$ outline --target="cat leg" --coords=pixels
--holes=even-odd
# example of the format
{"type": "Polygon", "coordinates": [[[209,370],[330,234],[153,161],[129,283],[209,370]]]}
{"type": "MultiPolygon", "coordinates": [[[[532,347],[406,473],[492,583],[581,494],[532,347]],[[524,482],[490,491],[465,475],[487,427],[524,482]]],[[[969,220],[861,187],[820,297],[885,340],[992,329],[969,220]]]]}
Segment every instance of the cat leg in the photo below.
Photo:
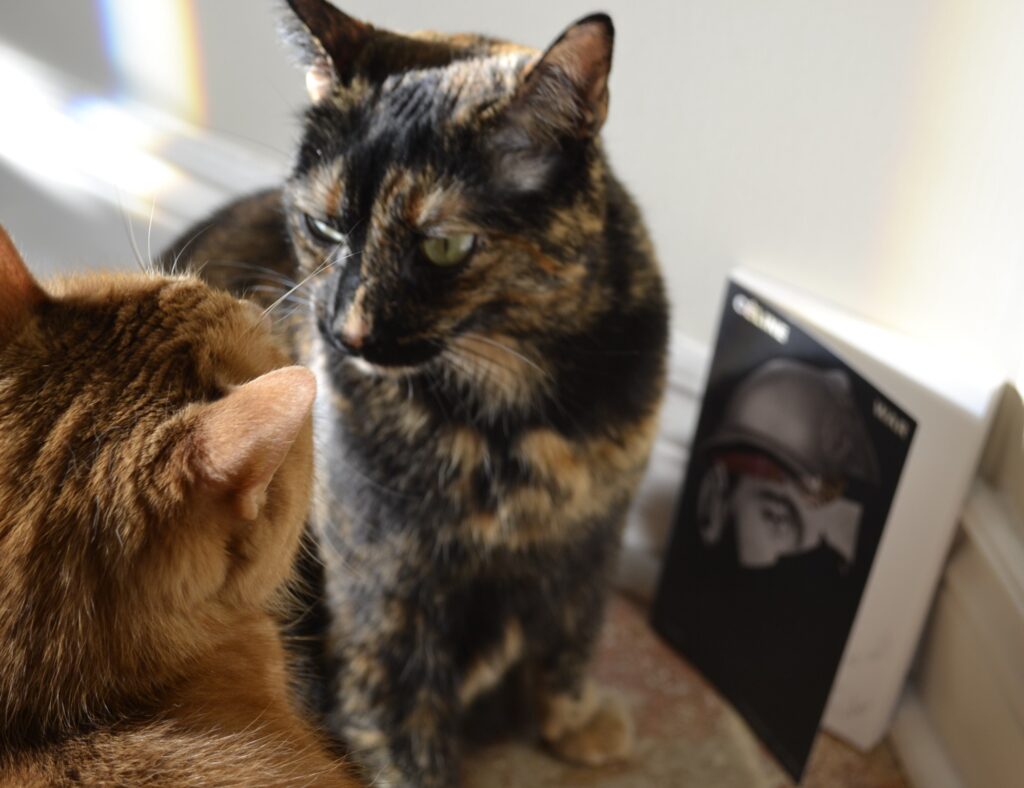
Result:
{"type": "Polygon", "coordinates": [[[452,788],[459,784],[458,703],[450,653],[436,638],[437,629],[424,622],[408,631],[378,631],[376,637],[355,644],[349,634],[336,687],[337,706],[330,720],[373,785],[397,788],[452,788]]]}
{"type": "Polygon", "coordinates": [[[628,760],[633,750],[633,729],[631,717],[622,703],[596,686],[586,674],[603,617],[604,593],[595,592],[584,598],[579,598],[567,607],[562,620],[562,631],[541,663],[540,676],[540,730],[543,740],[556,755],[569,762],[590,766],[596,766],[628,760]]]}
{"type": "Polygon", "coordinates": [[[620,700],[605,693],[585,678],[580,688],[574,691],[552,692],[544,698],[542,710],[542,737],[554,753],[568,762],[589,766],[597,766],[627,761],[633,752],[633,730],[631,716],[620,700]]]}

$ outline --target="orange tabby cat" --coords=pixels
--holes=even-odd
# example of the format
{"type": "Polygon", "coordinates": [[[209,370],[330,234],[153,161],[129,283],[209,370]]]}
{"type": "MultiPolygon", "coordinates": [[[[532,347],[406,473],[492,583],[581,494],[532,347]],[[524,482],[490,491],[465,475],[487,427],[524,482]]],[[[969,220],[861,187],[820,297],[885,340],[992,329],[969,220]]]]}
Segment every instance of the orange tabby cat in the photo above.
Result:
{"type": "Polygon", "coordinates": [[[57,281],[45,290],[34,281],[5,233],[0,229],[0,785],[357,785],[289,700],[284,649],[271,613],[293,564],[309,500],[312,456],[310,413],[316,387],[311,372],[288,364],[254,309],[191,278],[126,275],[85,276],[57,281]]]}

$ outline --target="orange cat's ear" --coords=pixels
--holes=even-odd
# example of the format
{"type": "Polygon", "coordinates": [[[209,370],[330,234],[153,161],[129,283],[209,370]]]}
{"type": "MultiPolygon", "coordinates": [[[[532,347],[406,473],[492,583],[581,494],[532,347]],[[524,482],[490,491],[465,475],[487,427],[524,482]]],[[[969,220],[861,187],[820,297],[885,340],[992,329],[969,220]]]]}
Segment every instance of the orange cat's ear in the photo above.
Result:
{"type": "Polygon", "coordinates": [[[222,399],[204,406],[199,413],[195,432],[197,473],[208,484],[227,497],[238,516],[251,520],[256,518],[264,502],[268,486],[309,418],[316,391],[315,379],[310,370],[294,366],[273,371],[240,386],[222,399]]]}
{"type": "Polygon", "coordinates": [[[355,62],[374,35],[374,28],[342,12],[324,0],[287,0],[297,23],[288,25],[292,33],[291,38],[296,41],[306,56],[306,88],[313,103],[317,103],[327,97],[336,85],[349,83],[353,75],[355,62]]]}
{"type": "Polygon", "coordinates": [[[47,300],[47,296],[32,276],[4,228],[0,225],[0,339],[20,325],[36,308],[47,300]]]}

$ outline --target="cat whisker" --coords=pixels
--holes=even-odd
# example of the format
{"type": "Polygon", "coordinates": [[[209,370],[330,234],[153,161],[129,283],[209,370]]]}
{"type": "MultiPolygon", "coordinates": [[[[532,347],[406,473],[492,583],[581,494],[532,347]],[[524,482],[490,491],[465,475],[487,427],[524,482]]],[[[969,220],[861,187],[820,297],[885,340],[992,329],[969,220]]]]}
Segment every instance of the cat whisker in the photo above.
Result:
{"type": "Polygon", "coordinates": [[[286,303],[294,305],[298,307],[306,307],[310,308],[314,305],[311,299],[295,293],[282,292],[283,287],[275,285],[258,284],[246,288],[245,293],[247,298],[251,294],[268,294],[274,296],[280,296],[281,303],[286,303]]]}
{"type": "Polygon", "coordinates": [[[493,376],[496,369],[513,376],[519,371],[509,365],[504,363],[490,355],[482,353],[457,341],[453,341],[449,346],[450,356],[461,358],[468,362],[471,362],[474,367],[493,376]]]}
{"type": "Polygon", "coordinates": [[[126,231],[135,262],[142,273],[148,273],[137,242],[135,236],[133,224],[129,215],[124,206],[121,192],[118,190],[118,199],[120,210],[124,223],[126,231]]]}
{"type": "Polygon", "coordinates": [[[442,359],[471,380],[497,382],[494,367],[499,367],[507,371],[512,371],[498,363],[487,364],[479,361],[472,354],[467,351],[465,355],[454,348],[446,348],[442,354],[442,359]]]}
{"type": "Polygon", "coordinates": [[[288,289],[283,286],[275,284],[254,284],[245,288],[243,292],[243,297],[248,299],[251,294],[258,293],[271,294],[276,296],[280,296],[286,294],[288,289]]]}
{"type": "Polygon", "coordinates": [[[550,373],[525,355],[506,345],[474,332],[468,332],[459,335],[456,339],[461,339],[480,342],[501,350],[515,357],[533,368],[546,378],[550,378],[550,373]]]}
{"type": "Polygon", "coordinates": [[[151,202],[151,206],[147,228],[147,253],[148,269],[151,271],[155,270],[152,255],[152,246],[151,242],[153,222],[155,213],[156,200],[155,195],[151,202]]]}
{"type": "Polygon", "coordinates": [[[217,268],[228,270],[234,269],[244,271],[251,271],[269,280],[280,282],[283,287],[294,287],[297,283],[289,277],[271,268],[241,261],[208,261],[206,265],[211,265],[217,268]]]}
{"type": "Polygon", "coordinates": [[[322,265],[313,272],[298,284],[288,290],[272,303],[264,309],[262,316],[265,316],[276,308],[300,288],[304,284],[323,271],[326,265],[322,265]]]}
{"type": "MultiPolygon", "coordinates": [[[[479,387],[499,395],[497,401],[515,401],[524,393],[516,387],[517,371],[495,360],[491,357],[475,354],[467,347],[456,348],[434,341],[435,345],[442,348],[437,369],[444,377],[451,390],[471,392],[479,387]]],[[[458,412],[475,424],[479,423],[482,417],[491,418],[495,413],[481,414],[478,407],[459,397],[454,404],[458,412]]],[[[502,419],[506,418],[502,412],[502,419]]]]}
{"type": "MultiPolygon", "coordinates": [[[[264,316],[271,311],[286,297],[292,294],[325,270],[334,265],[329,254],[310,274],[305,277],[279,299],[264,310],[263,314],[264,316]]],[[[349,255],[342,259],[347,259],[349,255]]]]}
{"type": "MultiPolygon", "coordinates": [[[[457,338],[450,342],[448,359],[458,355],[466,362],[472,361],[473,366],[479,368],[480,372],[485,375],[494,383],[498,382],[494,373],[497,368],[508,374],[515,376],[512,380],[519,380],[520,371],[501,363],[490,355],[484,355],[471,347],[458,342],[457,338]]],[[[556,398],[549,398],[546,403],[574,426],[579,427],[579,422],[567,408],[556,398]]],[[[553,377],[548,373],[540,383],[548,390],[553,383],[553,377]]]]}
{"type": "MultiPolygon", "coordinates": [[[[451,351],[449,358],[456,356],[461,358],[480,374],[483,381],[491,384],[511,400],[516,399],[515,393],[525,394],[532,390],[523,378],[522,371],[502,362],[491,355],[482,353],[475,349],[462,343],[456,341],[451,343],[451,351]]],[[[550,385],[550,377],[543,376],[539,382],[541,389],[547,389],[550,385]]]]}
{"type": "Polygon", "coordinates": [[[278,317],[274,318],[274,324],[276,325],[283,322],[286,322],[297,315],[297,314],[307,312],[310,308],[308,304],[297,304],[286,312],[279,314],[278,317]]]}
{"type": "Polygon", "coordinates": [[[209,130],[222,137],[232,137],[243,142],[261,147],[267,151],[286,159],[291,157],[292,152],[281,149],[257,138],[241,134],[235,131],[219,126],[208,126],[209,130]]]}
{"type": "MultiPolygon", "coordinates": [[[[212,222],[204,225],[191,236],[175,255],[172,261],[171,268],[171,273],[176,274],[179,261],[181,257],[188,249],[192,243],[208,229],[212,226],[212,222]]],[[[206,264],[205,262],[196,272],[197,276],[205,268],[206,264]]]]}

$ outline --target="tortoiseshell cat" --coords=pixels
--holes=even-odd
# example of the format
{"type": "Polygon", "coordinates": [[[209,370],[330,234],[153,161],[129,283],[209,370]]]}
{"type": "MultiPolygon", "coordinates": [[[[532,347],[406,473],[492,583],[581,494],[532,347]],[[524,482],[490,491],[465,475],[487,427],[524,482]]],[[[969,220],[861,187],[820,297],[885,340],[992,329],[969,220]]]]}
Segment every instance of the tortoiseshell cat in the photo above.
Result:
{"type": "Polygon", "coordinates": [[[33,280],[5,233],[0,229],[0,784],[7,786],[100,785],[202,786],[215,785],[358,785],[291,703],[283,643],[271,610],[291,571],[308,506],[312,471],[310,414],[316,383],[308,369],[284,366],[289,362],[254,308],[191,278],[95,275],[56,280],[44,289],[33,280]]]}
{"type": "Polygon", "coordinates": [[[290,0],[312,100],[293,173],[282,189],[246,198],[185,234],[167,255],[206,267],[204,276],[241,294],[282,275],[297,283],[312,305],[294,324],[296,357],[316,370],[320,386],[317,444],[322,455],[322,497],[311,518],[325,565],[328,616],[327,655],[334,663],[331,723],[383,784],[450,786],[458,783],[458,730],[468,708],[517,668],[533,677],[542,737],[554,751],[573,761],[599,764],[627,755],[631,728],[622,708],[595,693],[585,679],[626,510],[647,460],[663,391],[668,307],[653,252],[637,209],[608,166],[598,136],[607,112],[613,29],[607,15],[591,16],[570,27],[545,53],[476,35],[399,35],[356,21],[322,0],[290,0]]]}

